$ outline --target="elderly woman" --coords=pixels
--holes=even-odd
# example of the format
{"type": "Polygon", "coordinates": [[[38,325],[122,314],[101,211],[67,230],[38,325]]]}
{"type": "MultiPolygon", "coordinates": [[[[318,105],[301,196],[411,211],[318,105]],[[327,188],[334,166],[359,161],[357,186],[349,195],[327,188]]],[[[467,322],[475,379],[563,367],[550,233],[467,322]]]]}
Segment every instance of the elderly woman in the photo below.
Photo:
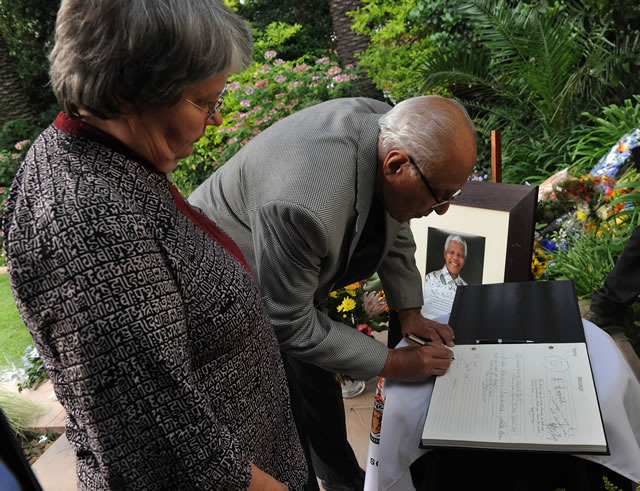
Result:
{"type": "Polygon", "coordinates": [[[238,247],[214,224],[187,203],[167,178],[179,159],[187,157],[208,126],[221,124],[220,107],[228,73],[247,66],[251,56],[251,33],[243,21],[216,0],[63,0],[58,14],[55,46],[50,56],[52,87],[64,111],[35,141],[14,182],[5,213],[6,247],[11,283],[19,309],[52,378],[58,399],[67,410],[67,436],[76,452],[78,485],[82,489],[279,489],[304,487],[307,468],[289,408],[289,396],[277,344],[252,275],[238,247]]]}

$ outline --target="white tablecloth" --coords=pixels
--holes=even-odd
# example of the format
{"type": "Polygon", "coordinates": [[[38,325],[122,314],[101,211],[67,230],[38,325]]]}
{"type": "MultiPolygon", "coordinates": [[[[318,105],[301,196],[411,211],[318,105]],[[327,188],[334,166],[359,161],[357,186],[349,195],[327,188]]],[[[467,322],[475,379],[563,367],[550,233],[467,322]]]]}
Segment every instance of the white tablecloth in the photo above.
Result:
{"type": "MultiPolygon", "coordinates": [[[[575,455],[603,465],[635,482],[640,481],[640,385],[611,337],[589,321],[583,320],[584,330],[610,451],[609,456],[591,455],[575,455]]],[[[382,385],[385,401],[378,445],[370,440],[366,472],[365,491],[413,490],[409,468],[414,461],[429,451],[418,448],[433,386],[433,379],[423,383],[403,383],[385,380],[382,385]]],[[[448,322],[448,316],[444,316],[439,322],[448,322]]],[[[399,346],[407,344],[403,339],[399,346]]]]}

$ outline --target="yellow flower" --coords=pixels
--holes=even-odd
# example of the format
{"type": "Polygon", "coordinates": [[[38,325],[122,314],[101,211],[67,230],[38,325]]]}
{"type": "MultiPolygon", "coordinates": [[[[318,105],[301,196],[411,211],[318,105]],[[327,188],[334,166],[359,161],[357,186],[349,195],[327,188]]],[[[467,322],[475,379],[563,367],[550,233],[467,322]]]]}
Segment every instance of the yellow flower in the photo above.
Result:
{"type": "Polygon", "coordinates": [[[355,283],[345,286],[344,289],[349,296],[354,297],[356,296],[356,289],[358,289],[360,285],[359,282],[355,282],[355,283]]]}
{"type": "Polygon", "coordinates": [[[585,221],[587,217],[587,214],[583,211],[580,210],[576,212],[576,214],[577,218],[581,221],[585,221]]]}
{"type": "Polygon", "coordinates": [[[337,307],[337,311],[340,312],[345,312],[350,311],[354,309],[356,305],[356,303],[353,299],[349,298],[345,298],[342,302],[340,306],[337,307]]]}
{"type": "Polygon", "coordinates": [[[335,291],[331,291],[333,292],[330,292],[329,296],[332,298],[336,298],[338,297],[338,293],[335,291]]]}

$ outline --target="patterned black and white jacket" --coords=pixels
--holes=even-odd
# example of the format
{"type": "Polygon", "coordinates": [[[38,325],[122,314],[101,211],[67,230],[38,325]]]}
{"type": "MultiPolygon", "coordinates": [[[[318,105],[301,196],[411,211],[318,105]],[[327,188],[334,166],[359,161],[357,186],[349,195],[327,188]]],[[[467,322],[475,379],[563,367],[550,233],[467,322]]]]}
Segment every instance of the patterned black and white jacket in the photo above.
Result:
{"type": "Polygon", "coordinates": [[[306,483],[306,466],[290,410],[287,386],[275,336],[263,308],[260,293],[238,248],[212,222],[187,204],[165,176],[103,132],[62,115],[35,140],[11,188],[4,219],[5,243],[11,284],[18,308],[51,375],[57,396],[67,412],[67,436],[76,452],[79,489],[246,489],[251,477],[250,462],[296,490],[306,483]]]}

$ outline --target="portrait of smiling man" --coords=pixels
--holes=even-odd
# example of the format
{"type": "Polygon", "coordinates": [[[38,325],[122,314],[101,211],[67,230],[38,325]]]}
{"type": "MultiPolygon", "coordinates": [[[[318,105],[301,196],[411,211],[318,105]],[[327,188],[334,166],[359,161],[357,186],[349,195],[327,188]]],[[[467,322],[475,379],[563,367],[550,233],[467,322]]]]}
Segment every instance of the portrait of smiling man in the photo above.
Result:
{"type": "Polygon", "coordinates": [[[467,242],[459,235],[455,234],[451,234],[445,239],[444,252],[444,266],[440,269],[432,271],[425,276],[424,289],[424,302],[422,313],[425,317],[432,319],[442,314],[450,312],[457,287],[463,285],[467,285],[467,282],[462,278],[460,274],[467,260],[467,242]]]}

